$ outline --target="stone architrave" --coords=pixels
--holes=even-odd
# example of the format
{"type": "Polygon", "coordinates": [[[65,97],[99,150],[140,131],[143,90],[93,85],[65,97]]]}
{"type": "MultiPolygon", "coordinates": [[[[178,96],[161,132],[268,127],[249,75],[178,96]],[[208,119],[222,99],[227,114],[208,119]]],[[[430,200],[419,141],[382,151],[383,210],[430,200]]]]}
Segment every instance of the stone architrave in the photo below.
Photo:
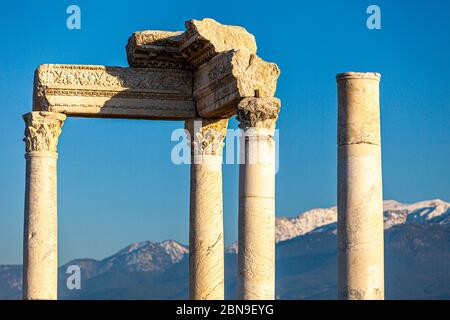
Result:
{"type": "Polygon", "coordinates": [[[131,68],[79,65],[56,65],[46,64],[39,67],[35,73],[33,104],[33,111],[46,111],[63,113],[70,116],[85,117],[97,117],[182,120],[196,117],[195,102],[192,96],[193,77],[191,70],[173,69],[139,68],[131,68]]]}

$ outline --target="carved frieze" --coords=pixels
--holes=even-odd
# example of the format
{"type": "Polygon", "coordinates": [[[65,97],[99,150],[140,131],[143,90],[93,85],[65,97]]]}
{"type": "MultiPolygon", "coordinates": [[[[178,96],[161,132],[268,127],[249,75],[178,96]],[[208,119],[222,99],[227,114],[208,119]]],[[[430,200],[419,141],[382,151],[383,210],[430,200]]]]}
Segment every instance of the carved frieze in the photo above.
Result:
{"type": "Polygon", "coordinates": [[[166,119],[191,118],[195,117],[195,103],[192,96],[192,88],[193,82],[191,70],[143,68],[131,68],[96,66],[78,65],[42,65],[36,70],[33,109],[65,113],[73,116],[149,118],[162,118],[166,119]]]}
{"type": "Polygon", "coordinates": [[[192,73],[187,71],[172,69],[163,70],[146,68],[129,68],[81,65],[41,65],[36,72],[36,79],[41,86],[54,86],[72,88],[102,89],[102,88],[120,91],[126,90],[156,92],[176,93],[189,95],[192,89],[192,73]]]}

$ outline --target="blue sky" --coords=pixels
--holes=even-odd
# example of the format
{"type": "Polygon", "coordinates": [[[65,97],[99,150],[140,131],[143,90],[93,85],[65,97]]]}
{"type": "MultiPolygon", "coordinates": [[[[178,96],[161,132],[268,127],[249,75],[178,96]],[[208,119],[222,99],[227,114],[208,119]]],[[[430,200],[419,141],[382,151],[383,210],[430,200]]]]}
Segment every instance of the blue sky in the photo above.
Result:
{"type": "MultiPolygon", "coordinates": [[[[276,95],[283,101],[278,125],[280,132],[280,169],[277,175],[276,207],[278,215],[293,216],[308,208],[331,206],[336,203],[336,133],[337,107],[335,73],[347,71],[376,71],[382,74],[381,97],[384,198],[410,202],[434,198],[450,201],[450,1],[383,1],[249,1],[128,1],[10,1],[1,3],[0,35],[3,43],[0,52],[0,144],[0,264],[21,263],[25,169],[22,114],[31,111],[31,95],[34,69],[41,63],[97,64],[127,66],[125,44],[132,31],[149,29],[184,30],[184,20],[211,17],[222,23],[244,26],[256,36],[259,56],[280,66],[281,72],[276,95]],[[382,30],[366,29],[366,9],[372,3],[381,7],[382,30]],[[66,8],[73,3],[81,7],[81,30],[68,30],[66,8]]],[[[59,255],[61,264],[75,257],[102,258],[135,241],[174,239],[186,244],[188,239],[189,167],[171,164],[170,152],[175,143],[170,141],[172,131],[183,126],[181,122],[69,118],[65,123],[59,146],[59,255]]],[[[230,244],[237,236],[237,215],[238,169],[236,165],[224,165],[224,189],[225,242],[230,244]]],[[[230,125],[236,127],[234,119],[230,125]]]]}

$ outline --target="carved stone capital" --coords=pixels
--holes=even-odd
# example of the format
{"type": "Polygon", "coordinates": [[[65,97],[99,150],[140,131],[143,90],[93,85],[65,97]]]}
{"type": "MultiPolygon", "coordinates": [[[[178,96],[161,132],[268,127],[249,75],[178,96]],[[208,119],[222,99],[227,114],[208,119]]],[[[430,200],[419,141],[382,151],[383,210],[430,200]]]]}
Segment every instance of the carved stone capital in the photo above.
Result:
{"type": "Polygon", "coordinates": [[[60,134],[63,123],[66,118],[65,114],[50,112],[39,111],[37,112],[31,112],[23,115],[25,123],[25,138],[23,139],[26,144],[26,152],[42,151],[53,152],[57,152],[57,148],[58,138],[60,134]]]}
{"type": "Polygon", "coordinates": [[[281,104],[279,99],[274,97],[261,97],[259,98],[256,97],[252,98],[245,98],[239,102],[237,110],[237,120],[240,122],[239,127],[244,130],[252,128],[274,130],[280,109],[281,104]]]}
{"type": "Polygon", "coordinates": [[[228,119],[195,119],[195,120],[186,120],[186,129],[189,133],[191,146],[191,151],[194,156],[222,156],[222,152],[228,123],[228,119]]]}

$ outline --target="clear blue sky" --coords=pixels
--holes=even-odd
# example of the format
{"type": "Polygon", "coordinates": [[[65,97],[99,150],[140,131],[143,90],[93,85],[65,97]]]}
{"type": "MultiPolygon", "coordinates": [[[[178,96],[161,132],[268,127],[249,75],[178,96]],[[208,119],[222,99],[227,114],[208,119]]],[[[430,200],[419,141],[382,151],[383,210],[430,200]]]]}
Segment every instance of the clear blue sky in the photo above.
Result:
{"type": "MultiPolygon", "coordinates": [[[[184,30],[184,20],[211,17],[223,23],[243,26],[256,36],[259,54],[264,60],[277,62],[281,70],[277,93],[283,104],[278,123],[280,131],[280,169],[277,176],[277,215],[293,216],[306,209],[334,205],[336,201],[336,125],[337,107],[335,74],[344,71],[376,71],[382,74],[381,95],[384,197],[406,202],[435,198],[450,200],[450,1],[375,0],[371,1],[219,1],[64,1],[9,1],[1,3],[0,35],[3,43],[0,52],[0,264],[22,262],[22,247],[24,173],[25,169],[22,114],[30,111],[34,68],[43,63],[100,64],[126,66],[125,44],[132,31],[149,29],[184,30]],[[366,8],[371,4],[380,5],[382,15],[382,30],[366,29],[366,8]],[[72,3],[81,7],[81,30],[66,29],[66,9],[72,3]]],[[[69,118],[65,123],[59,146],[59,250],[61,263],[76,257],[102,258],[131,243],[144,240],[175,239],[186,244],[188,237],[189,166],[174,166],[170,160],[172,130],[183,126],[182,122],[77,119],[69,118]]],[[[225,165],[224,170],[224,205],[226,244],[236,240],[237,214],[238,171],[236,165],[225,165]]]]}

